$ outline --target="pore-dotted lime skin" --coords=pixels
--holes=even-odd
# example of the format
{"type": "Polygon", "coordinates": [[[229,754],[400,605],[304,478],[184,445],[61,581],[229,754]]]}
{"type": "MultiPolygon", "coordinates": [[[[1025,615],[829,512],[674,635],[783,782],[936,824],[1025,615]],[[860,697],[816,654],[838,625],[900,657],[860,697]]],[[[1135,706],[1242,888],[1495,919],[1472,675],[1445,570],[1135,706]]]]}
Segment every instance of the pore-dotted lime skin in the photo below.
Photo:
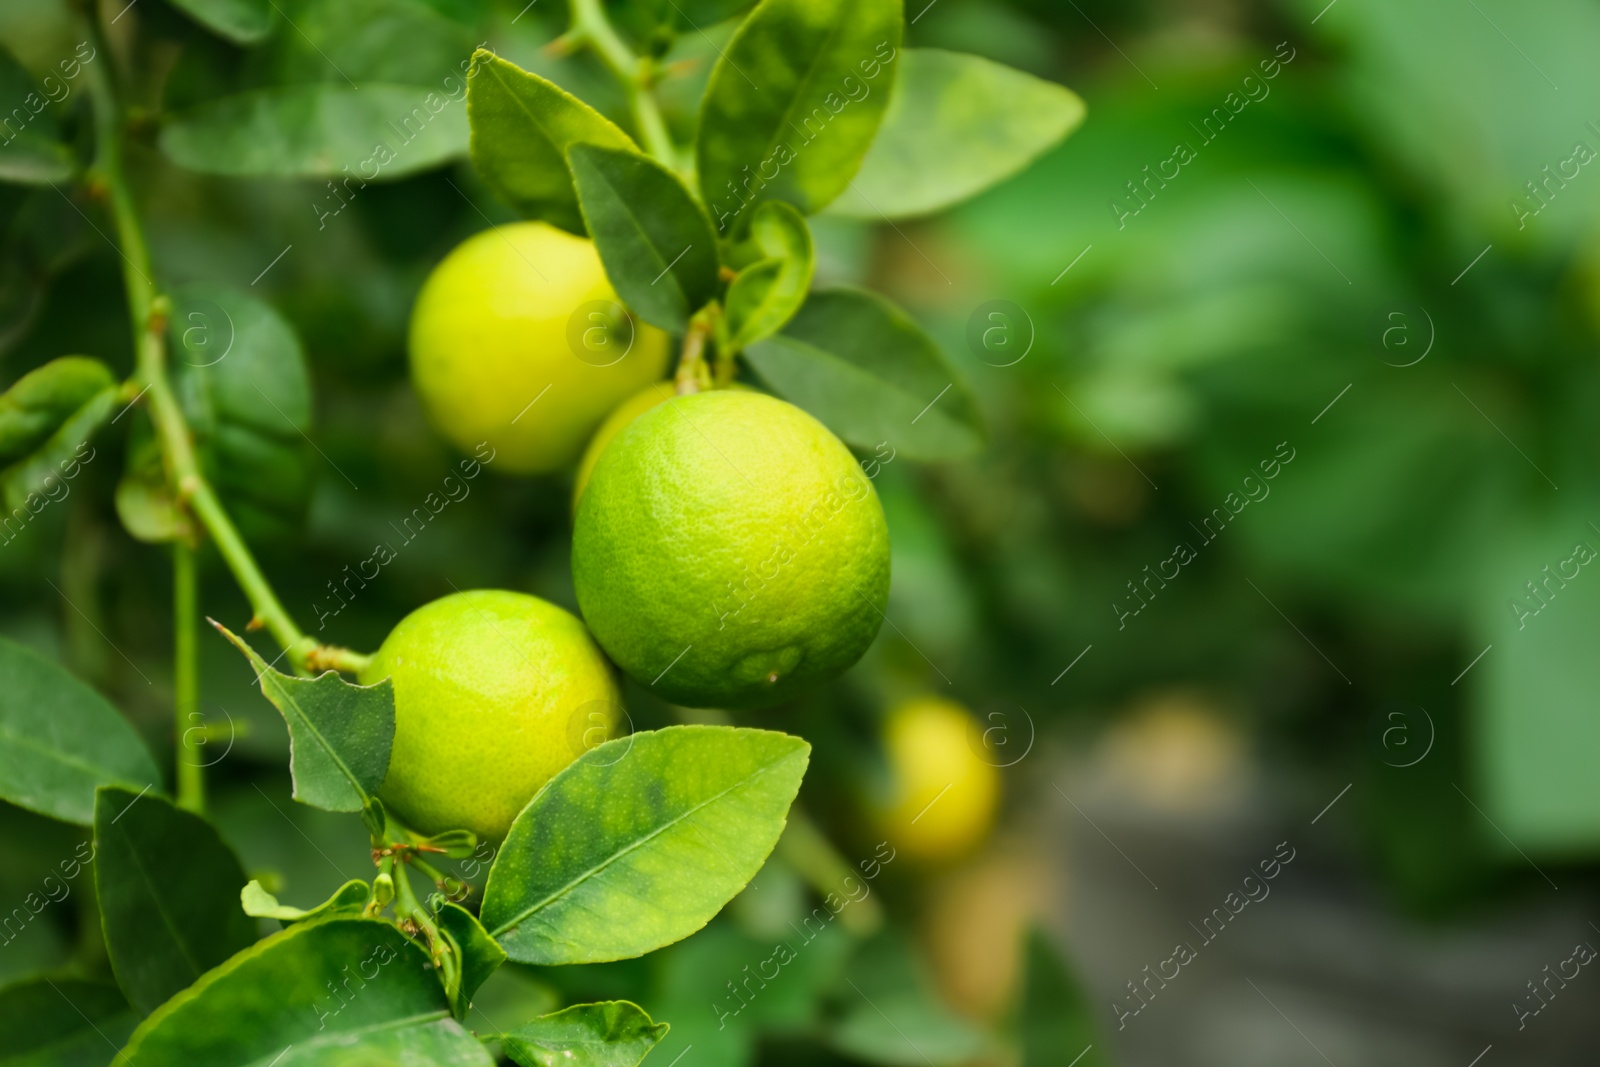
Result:
{"type": "Polygon", "coordinates": [[[619,700],[613,673],[581,622],[569,613],[538,598],[517,592],[486,590],[451,594],[417,609],[398,623],[359,678],[365,685],[392,678],[395,702],[395,733],[389,770],[379,795],[407,825],[426,834],[464,827],[486,838],[502,838],[523,806],[550,778],[614,730],[619,700]]]}
{"type": "Polygon", "coordinates": [[[883,509],[869,480],[844,445],[811,416],[781,400],[750,391],[721,390],[676,397],[639,415],[603,450],[579,502],[573,543],[573,573],[581,610],[600,644],[628,674],[671,702],[697,707],[758,708],[779,702],[843,672],[863,654],[880,628],[889,585],[889,544],[883,509]]]}
{"type": "Polygon", "coordinates": [[[610,442],[640,415],[675,395],[674,383],[663,379],[649,386],[623,401],[605,418],[588,443],[576,469],[573,493],[573,510],[575,515],[578,502],[596,463],[610,442]]]}
{"type": "Polygon", "coordinates": [[[430,274],[418,296],[411,318],[409,342],[413,382],[435,424],[455,445],[468,452],[486,440],[495,450],[494,467],[519,474],[552,471],[572,461],[599,423],[620,401],[664,374],[669,357],[668,339],[664,333],[635,320],[630,348],[627,327],[608,329],[591,304],[617,300],[592,243],[543,223],[529,222],[498,227],[475,235],[454,249],[430,274]]]}

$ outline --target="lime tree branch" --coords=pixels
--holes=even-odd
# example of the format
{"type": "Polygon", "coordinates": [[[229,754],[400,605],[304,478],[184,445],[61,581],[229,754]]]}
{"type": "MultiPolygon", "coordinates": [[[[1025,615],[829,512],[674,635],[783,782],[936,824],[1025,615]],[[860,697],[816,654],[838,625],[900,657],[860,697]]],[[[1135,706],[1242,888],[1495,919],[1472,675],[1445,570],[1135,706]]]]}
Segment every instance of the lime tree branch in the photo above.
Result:
{"type": "Polygon", "coordinates": [[[650,59],[637,56],[619,36],[604,13],[601,0],[571,0],[572,25],[562,40],[568,45],[589,46],[625,88],[630,108],[646,151],[667,167],[678,167],[677,152],[650,87],[654,66],[650,59]]]}
{"type": "Polygon", "coordinates": [[[194,547],[181,539],[173,544],[175,652],[174,660],[175,726],[177,741],[176,767],[176,799],[180,807],[196,812],[204,812],[204,792],[203,769],[199,756],[203,735],[189,725],[189,718],[199,708],[198,647],[198,581],[194,547]]]}
{"type": "MultiPolygon", "coordinates": [[[[168,476],[178,497],[206,529],[252,607],[256,619],[287,652],[296,669],[303,669],[317,642],[303,634],[279,600],[202,471],[193,439],[167,375],[166,337],[170,303],[154,282],[148,248],[125,174],[122,155],[123,118],[108,63],[86,66],[94,114],[96,153],[90,185],[109,202],[123,265],[136,349],[134,382],[145,396],[161,447],[168,476]]],[[[90,17],[87,28],[98,50],[110,54],[97,23],[90,17]]]]}

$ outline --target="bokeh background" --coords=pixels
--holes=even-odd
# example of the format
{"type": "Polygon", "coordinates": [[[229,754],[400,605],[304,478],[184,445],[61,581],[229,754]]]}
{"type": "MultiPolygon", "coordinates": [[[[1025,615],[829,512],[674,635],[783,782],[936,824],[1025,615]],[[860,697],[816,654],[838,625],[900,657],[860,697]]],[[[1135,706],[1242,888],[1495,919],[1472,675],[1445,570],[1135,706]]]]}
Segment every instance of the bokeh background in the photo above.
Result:
{"type": "MultiPolygon", "coordinates": [[[[1600,8],[1587,0],[1318,1],[910,0],[908,43],[978,53],[1068,85],[1089,105],[1084,126],[1019,176],[938,218],[891,224],[817,218],[821,280],[867,282],[903,302],[939,339],[980,396],[991,440],[979,457],[945,465],[890,461],[876,476],[894,540],[891,622],[860,666],[802,704],[744,718],[804,734],[817,748],[802,802],[848,863],[874,855],[871,797],[884,788],[883,720],[900,700],[934,693],[970,708],[1004,789],[1000,817],[985,842],[941,860],[896,859],[872,885],[884,921],[841,924],[731,1027],[706,1007],[815,899],[783,856],[704,934],[639,962],[499,976],[478,1009],[511,1017],[579,996],[630,996],[676,1028],[650,1062],[947,1064],[1014,1061],[1026,930],[1036,923],[1071,964],[1096,1029],[1083,1065],[1592,1064],[1600,1031],[1600,977],[1570,963],[1600,941],[1600,653],[1600,362],[1600,8]],[[1275,857],[1282,865],[1261,899],[1238,905],[1245,877],[1275,857]],[[1143,984],[1179,941],[1195,953],[1170,983],[1143,984]]],[[[148,146],[133,157],[157,268],[166,280],[244,286],[277,306],[298,331],[315,385],[302,491],[274,495],[254,541],[289,610],[312,632],[340,578],[439,484],[457,457],[427,423],[406,378],[405,327],[420,280],[457,241],[510,216],[461,159],[364,190],[335,215],[320,182],[209,178],[176,169],[148,146]]],[[[110,502],[127,441],[114,432],[61,499],[0,550],[0,631],[60,659],[113,698],[161,753],[171,751],[169,560],[123,533],[110,502]]],[[[433,85],[484,41],[515,62],[620,106],[596,63],[541,52],[564,22],[558,0],[284,0],[303,33],[245,60],[154,0],[126,12],[149,43],[122,61],[173,109],[255,81],[329,78],[322,52],[358,78],[433,85]]],[[[488,471],[317,633],[368,650],[411,608],[458,588],[511,587],[576,609],[568,565],[570,476],[512,480],[488,471]]],[[[223,726],[209,774],[217,820],[248,866],[301,905],[366,872],[360,823],[290,803],[284,730],[234,651],[205,638],[202,720],[223,726]]],[[[117,255],[64,194],[0,185],[0,376],[7,382],[55,355],[84,352],[127,370],[130,347],[117,255]]],[[[0,980],[53,966],[104,967],[83,909],[93,889],[80,878],[70,899],[0,946],[0,980]]],[[[24,898],[80,833],[9,808],[0,812],[0,911],[24,898]]],[[[0,40],[37,72],[75,43],[60,2],[0,2],[0,40]]],[[[726,25],[678,38],[666,106],[681,130],[726,25]]],[[[238,628],[249,612],[214,557],[204,570],[204,612],[238,628]]],[[[674,719],[635,687],[627,710],[640,728],[674,719]]],[[[1032,1045],[1028,1063],[1069,1065],[1083,1046],[1032,1045]]]]}

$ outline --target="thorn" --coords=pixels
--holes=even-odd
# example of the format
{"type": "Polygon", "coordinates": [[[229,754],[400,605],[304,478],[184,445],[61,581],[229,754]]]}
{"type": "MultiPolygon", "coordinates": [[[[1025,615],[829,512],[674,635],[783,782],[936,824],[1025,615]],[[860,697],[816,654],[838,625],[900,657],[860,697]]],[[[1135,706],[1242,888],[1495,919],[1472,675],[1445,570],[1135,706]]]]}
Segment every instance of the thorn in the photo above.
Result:
{"type": "Polygon", "coordinates": [[[246,632],[255,632],[264,629],[265,625],[264,621],[257,615],[253,615],[245,627],[246,632]]]}

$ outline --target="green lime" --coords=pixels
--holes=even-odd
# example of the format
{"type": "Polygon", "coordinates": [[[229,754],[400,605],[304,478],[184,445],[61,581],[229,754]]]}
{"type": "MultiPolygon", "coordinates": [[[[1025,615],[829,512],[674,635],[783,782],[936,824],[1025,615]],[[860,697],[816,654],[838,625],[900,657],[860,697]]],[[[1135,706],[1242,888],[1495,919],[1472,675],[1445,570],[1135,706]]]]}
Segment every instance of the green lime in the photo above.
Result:
{"type": "Polygon", "coordinates": [[[847,448],[814,418],[786,402],[755,392],[723,390],[676,397],[637,416],[602,452],[579,502],[573,544],[573,571],[580,607],[598,641],[627,673],[670,701],[686,705],[749,708],[771,705],[841,673],[861,657],[881,626],[889,583],[889,547],[885,517],[875,492],[847,448]]]}
{"type": "Polygon", "coordinates": [[[501,838],[529,799],[556,773],[612,733],[621,708],[613,673],[581,622],[568,612],[536,597],[509,591],[483,590],[447,595],[412,612],[394,628],[359,678],[366,685],[389,677],[394,685],[395,731],[389,770],[379,795],[407,825],[426,834],[464,827],[486,838],[501,838]]]}
{"type": "Polygon", "coordinates": [[[551,471],[573,460],[597,425],[621,400],[665,374],[669,356],[668,338],[660,331],[618,313],[620,307],[592,243],[540,222],[501,226],[470,237],[450,253],[427,278],[413,309],[409,341],[413,382],[436,426],[457,446],[469,452],[485,441],[494,449],[496,468],[521,473],[551,471]]]}
{"type": "Polygon", "coordinates": [[[573,510],[575,515],[578,502],[596,463],[611,440],[641,414],[675,395],[674,383],[664,379],[649,386],[623,401],[607,416],[590,440],[576,468],[573,495],[573,510]]]}

